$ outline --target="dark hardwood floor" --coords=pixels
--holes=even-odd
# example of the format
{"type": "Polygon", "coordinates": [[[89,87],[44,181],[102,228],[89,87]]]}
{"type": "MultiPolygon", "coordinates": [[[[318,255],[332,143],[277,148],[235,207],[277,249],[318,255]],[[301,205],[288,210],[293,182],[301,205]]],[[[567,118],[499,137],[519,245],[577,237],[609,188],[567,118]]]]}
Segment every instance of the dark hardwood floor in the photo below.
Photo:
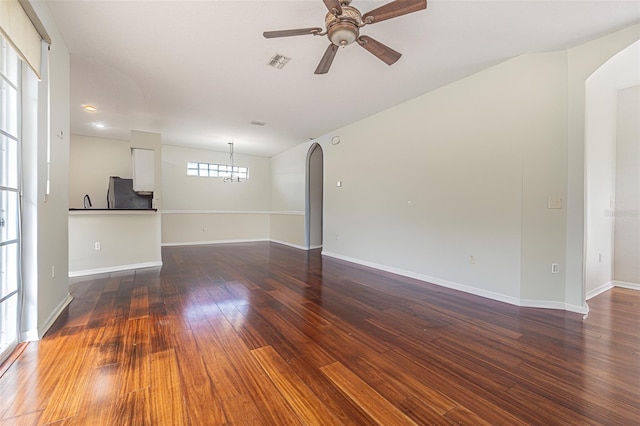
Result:
{"type": "Polygon", "coordinates": [[[163,268],[72,279],[71,292],[75,298],[42,341],[30,344],[0,380],[0,423],[22,425],[226,425],[471,424],[511,425],[590,424],[621,425],[640,424],[640,293],[617,288],[591,300],[589,318],[566,312],[516,307],[377,271],[272,243],[163,248],[163,268]]]}

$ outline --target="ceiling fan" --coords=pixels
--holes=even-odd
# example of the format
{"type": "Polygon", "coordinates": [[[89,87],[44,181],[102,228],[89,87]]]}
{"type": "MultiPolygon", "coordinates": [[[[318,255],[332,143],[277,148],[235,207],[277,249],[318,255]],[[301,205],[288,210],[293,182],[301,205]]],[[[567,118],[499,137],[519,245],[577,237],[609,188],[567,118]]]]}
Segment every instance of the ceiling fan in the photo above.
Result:
{"type": "Polygon", "coordinates": [[[361,27],[421,10],[426,9],[428,0],[396,0],[363,14],[357,9],[350,6],[351,0],[322,0],[329,11],[325,18],[326,31],[319,27],[272,31],[267,31],[262,34],[266,38],[273,38],[306,35],[322,36],[327,35],[331,43],[325,52],[315,71],[315,74],[324,74],[328,72],[339,47],[344,47],[355,42],[387,64],[392,65],[401,57],[400,53],[368,36],[358,34],[361,27]]]}

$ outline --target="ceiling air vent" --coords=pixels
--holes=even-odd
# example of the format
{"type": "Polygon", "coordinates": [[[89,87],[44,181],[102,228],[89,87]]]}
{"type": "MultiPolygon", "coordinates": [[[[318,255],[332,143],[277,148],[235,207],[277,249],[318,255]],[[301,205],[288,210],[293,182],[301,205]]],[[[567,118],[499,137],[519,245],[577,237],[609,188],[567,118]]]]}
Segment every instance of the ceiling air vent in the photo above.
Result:
{"type": "Polygon", "coordinates": [[[251,121],[251,124],[257,126],[262,126],[266,125],[266,122],[257,121],[253,120],[255,121],[251,121]]]}
{"type": "Polygon", "coordinates": [[[276,53],[270,60],[268,63],[268,65],[278,69],[282,69],[287,63],[291,58],[276,53]]]}

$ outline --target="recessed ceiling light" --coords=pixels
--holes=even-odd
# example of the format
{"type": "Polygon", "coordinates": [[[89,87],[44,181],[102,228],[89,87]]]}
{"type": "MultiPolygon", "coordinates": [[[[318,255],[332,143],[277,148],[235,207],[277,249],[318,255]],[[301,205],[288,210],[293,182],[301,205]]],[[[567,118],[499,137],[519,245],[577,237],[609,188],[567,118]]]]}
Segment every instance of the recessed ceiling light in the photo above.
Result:
{"type": "Polygon", "coordinates": [[[91,105],[82,105],[82,108],[86,110],[86,111],[93,112],[97,111],[97,108],[95,106],[91,105]]]}
{"type": "Polygon", "coordinates": [[[94,127],[99,128],[101,129],[105,127],[105,125],[101,123],[93,123],[94,127]]]}

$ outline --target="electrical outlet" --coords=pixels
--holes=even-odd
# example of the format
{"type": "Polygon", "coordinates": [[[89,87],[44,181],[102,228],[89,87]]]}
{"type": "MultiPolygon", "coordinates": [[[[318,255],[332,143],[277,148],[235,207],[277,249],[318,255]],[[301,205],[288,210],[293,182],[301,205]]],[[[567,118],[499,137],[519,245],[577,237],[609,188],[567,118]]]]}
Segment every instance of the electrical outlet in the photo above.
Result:
{"type": "Polygon", "coordinates": [[[556,274],[558,274],[560,272],[560,268],[559,263],[552,263],[551,266],[551,273],[556,274]]]}
{"type": "Polygon", "coordinates": [[[94,245],[95,250],[97,251],[101,250],[101,243],[99,242],[95,242],[94,245]]]}

